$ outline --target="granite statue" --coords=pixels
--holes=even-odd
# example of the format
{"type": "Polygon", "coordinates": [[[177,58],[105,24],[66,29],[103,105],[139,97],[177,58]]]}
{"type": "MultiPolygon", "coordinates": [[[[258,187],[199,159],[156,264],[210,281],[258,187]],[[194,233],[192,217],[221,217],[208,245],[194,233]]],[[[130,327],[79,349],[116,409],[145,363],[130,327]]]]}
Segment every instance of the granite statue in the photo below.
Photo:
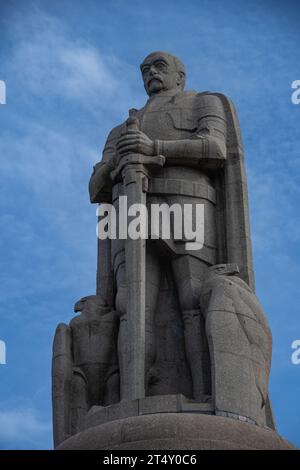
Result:
{"type": "Polygon", "coordinates": [[[82,314],[73,318],[69,325],[59,323],[55,334],[53,352],[53,372],[52,377],[53,391],[54,439],[55,443],[59,443],[82,429],[86,413],[93,405],[108,405],[119,401],[119,371],[117,355],[117,313],[111,310],[100,296],[92,295],[81,299],[74,305],[74,311],[82,314]]]}
{"type": "Polygon", "coordinates": [[[129,204],[139,203],[149,207],[153,204],[204,206],[204,245],[197,250],[187,248],[185,235],[177,239],[172,225],[169,240],[160,237],[132,240],[127,237],[107,238],[98,241],[97,295],[84,298],[75,305],[75,311],[82,312],[68,325],[59,325],[55,336],[53,358],[53,408],[56,445],[99,421],[103,423],[119,417],[140,415],[145,407],[162,406],[164,411],[170,412],[174,402],[172,397],[180,397],[174,410],[210,414],[275,429],[268,391],[272,346],[271,332],[261,306],[255,294],[249,223],[247,185],[241,136],[237,116],[232,102],[221,93],[185,91],[185,67],[177,57],[164,52],[154,52],[146,57],[140,67],[144,86],[149,98],[144,107],[130,110],[128,119],[110,132],[103,150],[102,160],[94,166],[89,185],[90,201],[95,204],[112,204],[119,216],[119,197],[126,196],[129,204]]]}

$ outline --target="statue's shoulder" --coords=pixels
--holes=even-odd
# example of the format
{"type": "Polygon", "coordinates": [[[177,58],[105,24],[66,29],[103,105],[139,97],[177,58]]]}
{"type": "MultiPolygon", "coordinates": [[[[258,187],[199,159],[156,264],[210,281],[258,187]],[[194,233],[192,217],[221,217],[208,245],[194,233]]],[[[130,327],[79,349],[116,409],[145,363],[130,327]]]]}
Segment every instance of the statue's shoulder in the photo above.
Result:
{"type": "Polygon", "coordinates": [[[205,106],[209,107],[218,108],[218,109],[223,108],[225,103],[229,103],[230,101],[228,97],[221,93],[208,91],[203,91],[205,92],[199,92],[197,93],[195,98],[197,105],[201,107],[205,106]]]}
{"type": "Polygon", "coordinates": [[[193,107],[194,105],[195,99],[197,95],[197,92],[193,91],[189,91],[183,90],[175,96],[174,101],[175,104],[182,107],[193,107]]]}
{"type": "Polygon", "coordinates": [[[198,109],[209,108],[211,111],[216,110],[223,110],[226,105],[231,102],[229,98],[222,94],[221,93],[208,91],[199,92],[193,91],[183,91],[176,96],[176,104],[180,107],[198,109]]]}

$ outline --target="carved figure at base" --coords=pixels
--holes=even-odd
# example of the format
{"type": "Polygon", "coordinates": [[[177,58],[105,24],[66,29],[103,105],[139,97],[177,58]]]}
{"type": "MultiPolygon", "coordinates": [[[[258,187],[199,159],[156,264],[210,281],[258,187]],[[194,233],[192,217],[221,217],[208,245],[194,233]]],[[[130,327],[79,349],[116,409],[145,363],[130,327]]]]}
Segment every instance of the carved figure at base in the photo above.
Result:
{"type": "Polygon", "coordinates": [[[118,317],[115,311],[111,310],[100,296],[92,295],[83,298],[75,304],[74,310],[82,314],[73,318],[69,325],[59,324],[56,330],[53,348],[53,362],[52,369],[54,436],[56,445],[72,435],[82,430],[86,414],[91,407],[97,405],[106,406],[119,401],[119,372],[117,352],[118,317]]]}

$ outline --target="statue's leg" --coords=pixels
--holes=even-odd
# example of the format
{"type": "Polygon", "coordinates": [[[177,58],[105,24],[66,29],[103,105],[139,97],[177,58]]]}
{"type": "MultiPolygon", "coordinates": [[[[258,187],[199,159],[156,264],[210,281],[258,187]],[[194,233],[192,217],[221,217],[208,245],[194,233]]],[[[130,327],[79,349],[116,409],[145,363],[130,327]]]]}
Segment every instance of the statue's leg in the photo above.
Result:
{"type": "Polygon", "coordinates": [[[187,255],[183,255],[173,260],[172,265],[184,326],[184,332],[186,356],[190,368],[193,385],[193,395],[195,400],[200,401],[207,399],[211,394],[210,361],[205,331],[204,320],[199,307],[201,289],[202,283],[205,278],[208,268],[207,264],[198,258],[187,255]]]}
{"type": "Polygon", "coordinates": [[[104,406],[105,406],[117,403],[120,401],[120,375],[119,366],[117,369],[113,369],[107,378],[104,398],[104,406]]]}
{"type": "MultiPolygon", "coordinates": [[[[126,310],[127,306],[126,279],[125,256],[125,252],[119,253],[116,258],[115,271],[116,286],[117,290],[116,297],[116,309],[119,313],[120,317],[120,323],[118,341],[118,351],[120,370],[120,377],[121,399],[128,397],[128,391],[129,387],[128,380],[128,364],[130,359],[129,354],[130,353],[128,341],[129,336],[127,331],[128,325],[127,317],[128,313],[126,310]]],[[[146,280],[145,327],[145,373],[147,378],[147,373],[154,361],[155,357],[154,317],[157,301],[160,283],[160,268],[158,258],[153,249],[147,249],[146,258],[146,280]]],[[[147,390],[147,381],[145,389],[147,390]]]]}
{"type": "Polygon", "coordinates": [[[89,406],[87,400],[87,384],[86,379],[80,368],[74,368],[73,372],[71,392],[72,397],[71,406],[71,435],[75,434],[83,430],[84,423],[85,417],[88,411],[89,406]]]}

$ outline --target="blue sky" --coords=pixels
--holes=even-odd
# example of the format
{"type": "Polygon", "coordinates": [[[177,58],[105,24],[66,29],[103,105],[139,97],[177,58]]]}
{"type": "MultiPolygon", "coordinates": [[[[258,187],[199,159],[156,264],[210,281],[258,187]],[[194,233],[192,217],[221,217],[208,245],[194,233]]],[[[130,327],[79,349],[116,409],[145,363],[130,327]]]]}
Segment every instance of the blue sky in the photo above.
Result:
{"type": "Polygon", "coordinates": [[[7,365],[0,365],[0,449],[39,449],[52,447],[50,379],[52,339],[57,322],[69,322],[73,315],[73,305],[76,300],[95,291],[96,248],[96,208],[89,203],[87,187],[92,165],[101,158],[101,151],[108,131],[126,117],[129,108],[142,106],[146,98],[137,67],[145,55],[154,50],[166,50],[179,56],[187,66],[187,89],[221,91],[233,99],[238,111],[244,140],[248,173],[251,222],[257,293],[263,305],[273,332],[273,360],[270,391],[279,432],[300,447],[300,367],[291,363],[291,342],[300,338],[299,242],[300,166],[299,128],[300,107],[291,103],[291,83],[299,78],[300,4],[296,1],[216,0],[156,1],[86,0],[16,1],[2,0],[0,4],[0,79],[7,83],[7,105],[0,105],[0,150],[1,188],[0,209],[1,291],[0,338],[7,344],[7,365]]]}

